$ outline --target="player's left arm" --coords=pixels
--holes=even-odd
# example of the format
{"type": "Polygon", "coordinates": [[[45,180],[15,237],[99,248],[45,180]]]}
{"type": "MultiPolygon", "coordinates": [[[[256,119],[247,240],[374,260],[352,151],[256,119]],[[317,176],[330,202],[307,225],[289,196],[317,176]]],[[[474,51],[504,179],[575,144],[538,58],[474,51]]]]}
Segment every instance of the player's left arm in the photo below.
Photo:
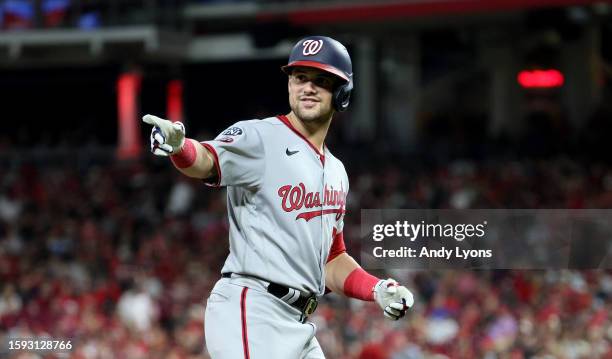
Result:
{"type": "MultiPolygon", "coordinates": [[[[343,250],[340,254],[336,253],[332,259],[327,262],[326,267],[326,286],[332,291],[336,293],[340,293],[350,297],[368,301],[375,301],[383,310],[386,317],[393,320],[396,320],[404,316],[406,312],[414,303],[414,299],[412,293],[405,287],[400,285],[394,280],[390,278],[385,280],[380,279],[368,273],[349,255],[343,250]]],[[[333,254],[334,248],[331,249],[333,254]]]]}

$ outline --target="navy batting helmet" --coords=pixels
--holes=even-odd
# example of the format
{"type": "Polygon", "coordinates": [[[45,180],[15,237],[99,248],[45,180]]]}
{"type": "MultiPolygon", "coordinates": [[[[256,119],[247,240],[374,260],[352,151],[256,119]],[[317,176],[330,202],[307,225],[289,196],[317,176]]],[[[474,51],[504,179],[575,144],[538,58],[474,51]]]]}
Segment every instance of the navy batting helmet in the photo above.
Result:
{"type": "Polygon", "coordinates": [[[332,74],[341,79],[342,83],[334,89],[333,98],[333,105],[336,110],[340,112],[345,111],[349,106],[351,92],[353,88],[353,76],[351,59],[346,48],[339,42],[329,37],[321,36],[310,36],[299,40],[292,50],[289,59],[288,64],[281,68],[285,73],[290,74],[293,67],[311,67],[319,69],[332,74]]]}

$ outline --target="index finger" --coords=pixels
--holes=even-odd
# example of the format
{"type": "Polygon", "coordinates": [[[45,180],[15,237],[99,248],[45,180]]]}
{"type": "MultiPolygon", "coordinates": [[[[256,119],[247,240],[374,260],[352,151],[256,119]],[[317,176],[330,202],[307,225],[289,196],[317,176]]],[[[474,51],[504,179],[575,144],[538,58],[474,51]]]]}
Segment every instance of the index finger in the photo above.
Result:
{"type": "Polygon", "coordinates": [[[164,120],[156,116],[148,114],[147,114],[143,116],[142,119],[145,123],[159,127],[161,127],[160,126],[162,122],[164,120]]]}

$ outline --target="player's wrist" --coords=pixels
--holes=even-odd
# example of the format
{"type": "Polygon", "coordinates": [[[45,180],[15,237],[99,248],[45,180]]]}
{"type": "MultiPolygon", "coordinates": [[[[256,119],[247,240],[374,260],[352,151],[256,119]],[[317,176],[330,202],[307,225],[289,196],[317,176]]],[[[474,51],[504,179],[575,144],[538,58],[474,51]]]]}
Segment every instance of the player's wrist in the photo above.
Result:
{"type": "Polygon", "coordinates": [[[191,142],[186,140],[188,139],[184,139],[179,145],[180,146],[176,146],[175,149],[171,155],[171,156],[178,155],[182,153],[184,148],[187,143],[187,142],[191,142]]]}
{"type": "Polygon", "coordinates": [[[193,166],[196,161],[197,155],[197,150],[192,140],[185,139],[182,146],[175,151],[170,157],[172,163],[179,169],[184,169],[193,166]]]}
{"type": "Polygon", "coordinates": [[[372,291],[374,299],[375,301],[377,298],[377,292],[379,287],[383,284],[385,280],[383,279],[379,279],[379,281],[372,287],[372,291]]]}
{"type": "Polygon", "coordinates": [[[382,280],[368,273],[360,267],[358,267],[351,272],[347,277],[344,283],[344,292],[346,296],[367,301],[375,301],[375,291],[376,285],[382,280]]]}

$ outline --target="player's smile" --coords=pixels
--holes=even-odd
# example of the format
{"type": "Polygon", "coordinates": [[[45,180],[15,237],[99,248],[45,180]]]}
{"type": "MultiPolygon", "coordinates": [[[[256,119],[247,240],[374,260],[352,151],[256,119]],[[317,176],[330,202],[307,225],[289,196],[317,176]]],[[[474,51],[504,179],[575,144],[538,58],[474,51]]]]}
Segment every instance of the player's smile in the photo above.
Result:
{"type": "Polygon", "coordinates": [[[300,100],[305,107],[308,108],[312,108],[316,106],[320,101],[320,100],[314,98],[308,97],[304,97],[306,98],[301,98],[300,100]]]}
{"type": "Polygon", "coordinates": [[[327,120],[332,110],[331,106],[332,90],[336,81],[333,77],[318,69],[297,67],[289,77],[289,94],[291,107],[297,117],[304,121],[323,120],[327,120]]]}

